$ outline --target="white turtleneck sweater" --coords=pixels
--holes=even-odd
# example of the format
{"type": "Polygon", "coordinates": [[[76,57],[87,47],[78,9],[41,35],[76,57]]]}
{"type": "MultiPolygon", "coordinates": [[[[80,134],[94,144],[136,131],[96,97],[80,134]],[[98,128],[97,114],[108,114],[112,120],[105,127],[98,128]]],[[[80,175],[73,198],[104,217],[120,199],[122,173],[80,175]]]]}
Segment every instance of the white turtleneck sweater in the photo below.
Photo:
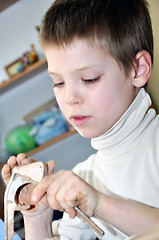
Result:
{"type": "MultiPolygon", "coordinates": [[[[131,105],[118,122],[113,127],[100,137],[92,139],[91,143],[93,148],[97,150],[97,153],[91,156],[85,161],[77,165],[73,170],[77,174],[88,182],[95,188],[104,193],[110,195],[117,195],[121,197],[131,199],[159,208],[159,118],[153,109],[148,110],[151,103],[150,97],[143,88],[142,88],[131,105]]],[[[86,224],[81,222],[77,217],[74,219],[70,219],[67,214],[64,214],[63,220],[59,224],[58,230],[61,240],[95,240],[97,236],[86,224]]],[[[105,231],[105,235],[101,238],[98,239],[117,240],[125,239],[127,236],[114,227],[99,219],[91,218],[105,231]]]]}

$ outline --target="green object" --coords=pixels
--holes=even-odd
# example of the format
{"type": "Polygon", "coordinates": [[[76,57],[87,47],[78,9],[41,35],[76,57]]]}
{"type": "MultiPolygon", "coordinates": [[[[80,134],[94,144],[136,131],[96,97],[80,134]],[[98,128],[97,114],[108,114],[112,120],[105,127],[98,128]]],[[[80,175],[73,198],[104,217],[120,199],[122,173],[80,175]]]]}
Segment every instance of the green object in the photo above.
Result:
{"type": "Polygon", "coordinates": [[[7,137],[6,136],[5,143],[7,148],[11,153],[16,155],[20,153],[25,153],[31,150],[37,146],[37,145],[34,138],[30,134],[31,129],[32,131],[33,126],[31,125],[26,125],[24,126],[16,127],[15,129],[11,130],[7,137]]]}

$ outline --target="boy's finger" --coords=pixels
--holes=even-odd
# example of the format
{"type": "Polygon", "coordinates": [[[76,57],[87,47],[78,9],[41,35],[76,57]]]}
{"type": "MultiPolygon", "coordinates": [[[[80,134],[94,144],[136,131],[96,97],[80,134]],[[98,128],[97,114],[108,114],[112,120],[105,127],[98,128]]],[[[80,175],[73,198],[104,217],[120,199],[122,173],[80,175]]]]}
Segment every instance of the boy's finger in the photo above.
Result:
{"type": "Polygon", "coordinates": [[[20,163],[18,161],[19,165],[25,165],[30,164],[36,162],[36,160],[34,159],[27,158],[23,159],[20,163]]]}
{"type": "Polygon", "coordinates": [[[46,194],[44,194],[44,195],[41,199],[39,203],[40,204],[44,205],[45,206],[49,206],[46,194]]]}
{"type": "Polygon", "coordinates": [[[11,156],[8,160],[7,162],[9,166],[10,165],[11,167],[15,167],[17,164],[17,160],[15,156],[11,156]]]}
{"type": "Polygon", "coordinates": [[[40,200],[47,191],[47,190],[50,185],[54,180],[54,176],[53,175],[49,175],[49,176],[44,177],[40,182],[35,188],[33,191],[32,196],[31,198],[34,203],[39,202],[37,201],[41,201],[40,200]]]}
{"type": "Polygon", "coordinates": [[[11,167],[7,164],[5,164],[2,169],[2,176],[6,184],[8,184],[9,181],[11,176],[11,167]]]}
{"type": "Polygon", "coordinates": [[[25,153],[21,153],[17,155],[17,159],[18,165],[24,165],[29,164],[35,162],[37,162],[35,161],[37,160],[30,158],[29,159],[25,153]]]}
{"type": "Polygon", "coordinates": [[[19,153],[17,156],[17,161],[21,161],[26,158],[27,158],[26,154],[24,153],[19,153]]]}
{"type": "Polygon", "coordinates": [[[50,162],[49,160],[47,164],[48,166],[48,175],[53,174],[56,164],[56,162],[52,160],[50,160],[50,162]]]}

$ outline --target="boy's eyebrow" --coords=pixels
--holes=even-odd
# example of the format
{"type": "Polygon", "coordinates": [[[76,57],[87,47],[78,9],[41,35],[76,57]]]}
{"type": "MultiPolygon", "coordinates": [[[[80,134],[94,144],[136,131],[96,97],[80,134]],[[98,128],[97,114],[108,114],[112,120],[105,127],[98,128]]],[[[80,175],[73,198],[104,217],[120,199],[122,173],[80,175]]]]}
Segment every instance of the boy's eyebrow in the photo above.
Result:
{"type": "MultiPolygon", "coordinates": [[[[90,64],[92,65],[88,65],[81,67],[80,67],[74,70],[74,72],[78,72],[86,70],[91,69],[91,68],[96,66],[96,67],[101,65],[97,64],[90,64]]],[[[59,76],[61,75],[59,74],[48,70],[48,73],[52,75],[59,76]]]]}
{"type": "Polygon", "coordinates": [[[57,74],[48,70],[48,72],[50,75],[54,75],[57,76],[55,75],[59,76],[59,74],[57,74]]]}
{"type": "Polygon", "coordinates": [[[76,69],[75,68],[75,72],[83,71],[86,70],[90,69],[94,67],[101,67],[101,64],[93,63],[92,64],[83,66],[84,67],[80,67],[76,69]]]}
{"type": "Polygon", "coordinates": [[[50,71],[48,70],[49,75],[51,75],[57,77],[61,77],[61,75],[55,72],[50,71]]]}

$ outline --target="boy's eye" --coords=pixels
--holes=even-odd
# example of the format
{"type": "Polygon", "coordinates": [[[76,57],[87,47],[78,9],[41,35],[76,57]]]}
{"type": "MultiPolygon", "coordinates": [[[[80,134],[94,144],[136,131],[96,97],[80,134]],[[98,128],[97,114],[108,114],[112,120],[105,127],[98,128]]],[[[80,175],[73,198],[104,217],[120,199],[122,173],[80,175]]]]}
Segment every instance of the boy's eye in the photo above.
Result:
{"type": "Polygon", "coordinates": [[[53,88],[58,87],[62,87],[64,83],[65,82],[58,82],[60,83],[55,83],[53,84],[53,88]]]}
{"type": "Polygon", "coordinates": [[[91,84],[99,80],[100,80],[101,76],[99,76],[95,78],[85,79],[83,79],[81,80],[89,84],[90,83],[91,84]]]}

